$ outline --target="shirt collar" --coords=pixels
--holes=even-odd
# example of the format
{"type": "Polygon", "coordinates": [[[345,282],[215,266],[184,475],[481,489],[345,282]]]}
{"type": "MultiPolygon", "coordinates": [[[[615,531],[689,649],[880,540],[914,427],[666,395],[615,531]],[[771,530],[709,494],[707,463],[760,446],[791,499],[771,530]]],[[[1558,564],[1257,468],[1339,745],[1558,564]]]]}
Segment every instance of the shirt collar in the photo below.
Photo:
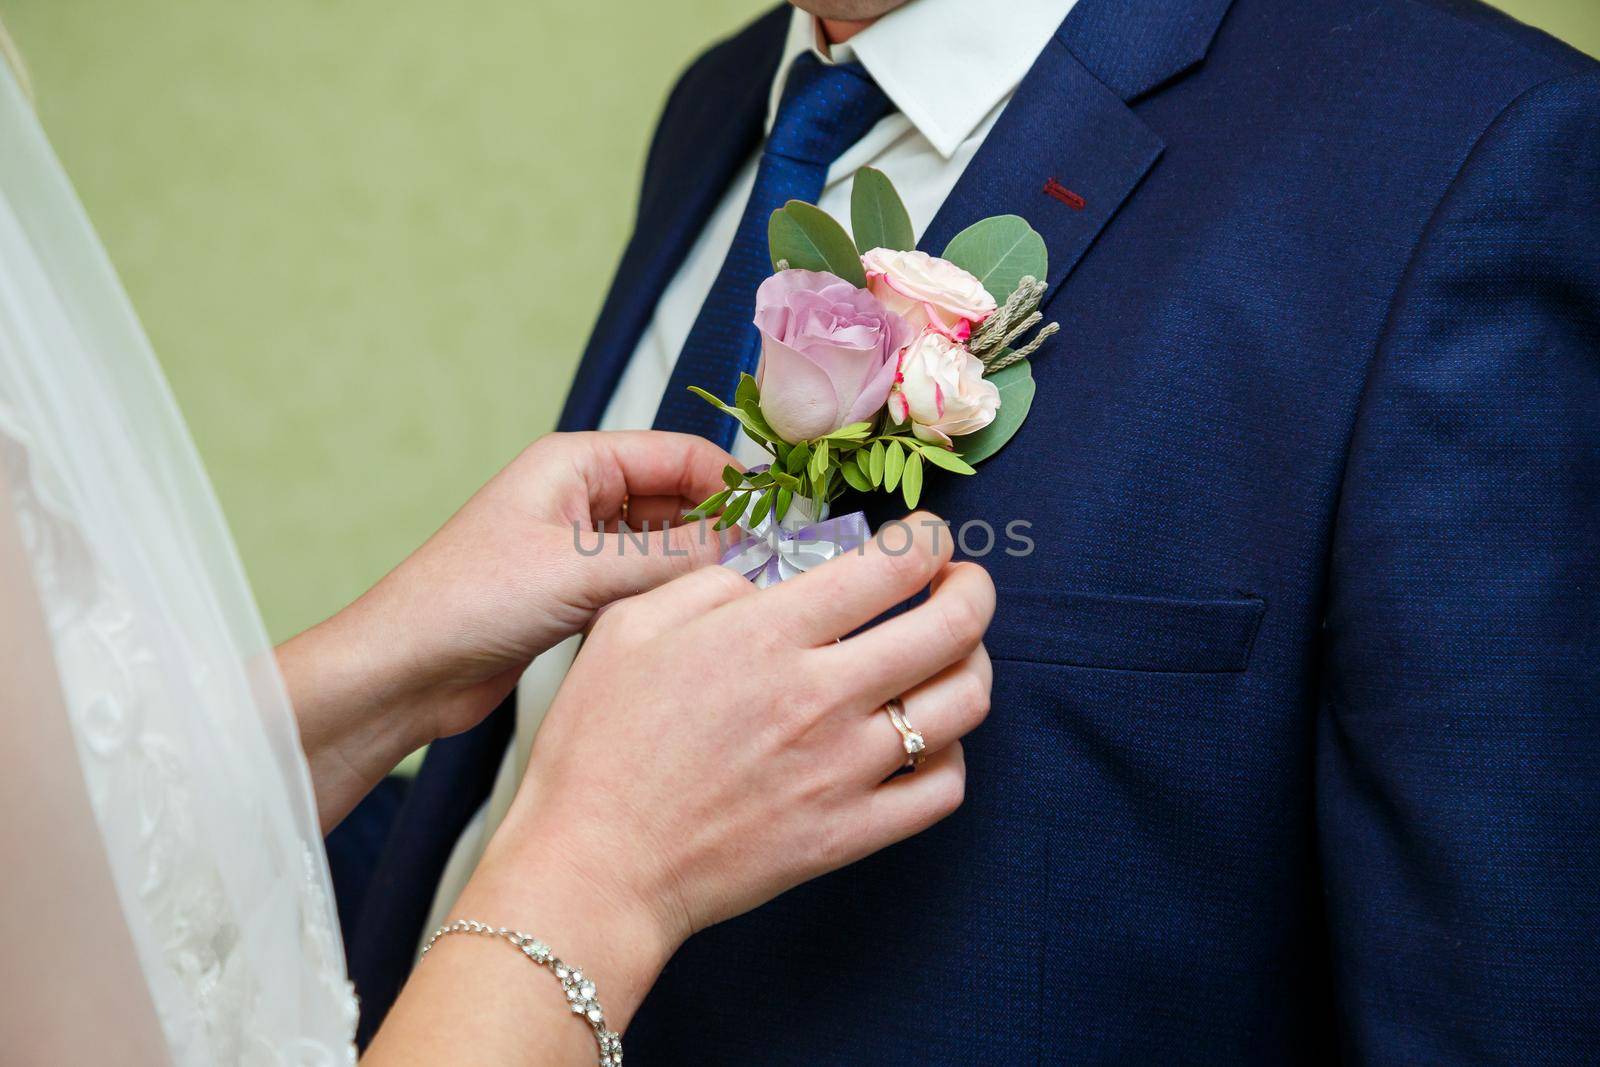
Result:
{"type": "Polygon", "coordinates": [[[802,52],[811,51],[825,62],[859,61],[896,106],[945,159],[949,159],[995,107],[1008,98],[1070,10],[1075,0],[1006,0],[1004,15],[998,14],[993,0],[910,0],[827,54],[822,50],[820,32],[815,17],[794,8],[785,47],[771,93],[766,127],[770,133],[790,65],[802,52]]]}

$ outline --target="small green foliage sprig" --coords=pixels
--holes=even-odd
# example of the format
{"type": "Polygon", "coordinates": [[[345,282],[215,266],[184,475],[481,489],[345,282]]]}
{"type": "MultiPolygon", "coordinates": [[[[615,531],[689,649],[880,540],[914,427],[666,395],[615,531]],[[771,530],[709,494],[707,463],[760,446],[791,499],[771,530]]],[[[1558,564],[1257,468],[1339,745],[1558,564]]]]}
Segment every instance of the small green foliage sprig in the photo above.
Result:
{"type": "Polygon", "coordinates": [[[920,499],[927,464],[964,476],[977,473],[957,452],[915,438],[908,428],[899,431],[883,424],[885,419],[852,423],[815,440],[791,444],[780,438],[761,415],[759,389],[753,376],[742,373],[733,405],[695,386],[691,391],[739,422],[743,433],[772,456],[766,470],[742,471],[730,464],[723,471],[724,488],[696,506],[685,518],[692,521],[721,513],[714,528],[721,530],[742,522],[748,529],[770,515],[777,523],[785,520],[797,494],[821,505],[829,504],[848,488],[862,492],[898,490],[908,509],[914,509],[920,499]]]}

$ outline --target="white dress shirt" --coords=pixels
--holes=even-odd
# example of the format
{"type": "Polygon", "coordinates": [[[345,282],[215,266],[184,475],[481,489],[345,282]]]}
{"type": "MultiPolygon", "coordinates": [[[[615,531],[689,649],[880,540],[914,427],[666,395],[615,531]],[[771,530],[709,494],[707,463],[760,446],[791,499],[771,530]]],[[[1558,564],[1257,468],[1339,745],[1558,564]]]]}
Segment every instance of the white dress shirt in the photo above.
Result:
{"type": "MultiPolygon", "coordinates": [[[[924,232],[977,151],[1019,83],[1073,5],[1074,0],[1009,0],[1002,6],[987,0],[911,0],[842,44],[826,49],[813,16],[794,9],[784,51],[772,89],[767,124],[770,131],[792,61],[809,49],[825,62],[860,62],[897,108],[839,157],[829,169],[819,206],[848,228],[851,179],[860,166],[873,166],[888,175],[903,199],[916,232],[924,232]]],[[[665,292],[612,397],[600,427],[607,430],[650,428],[679,354],[729,250],[754,182],[759,152],[742,167],[665,292]]],[[[580,638],[572,638],[537,659],[519,685],[515,736],[486,804],[459,839],[437,891],[428,931],[444,922],[521,782],[533,737],[577,651],[580,638]]],[[[741,434],[734,449],[738,458],[753,464],[767,456],[741,434]]]]}

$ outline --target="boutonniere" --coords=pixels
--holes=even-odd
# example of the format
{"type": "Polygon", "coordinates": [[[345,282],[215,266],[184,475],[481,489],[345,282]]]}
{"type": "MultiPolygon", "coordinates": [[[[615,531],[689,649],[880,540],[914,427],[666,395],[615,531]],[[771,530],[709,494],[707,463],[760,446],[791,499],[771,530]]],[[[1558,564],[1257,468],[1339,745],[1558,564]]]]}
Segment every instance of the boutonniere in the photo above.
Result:
{"type": "Polygon", "coordinates": [[[958,233],[938,258],[917,250],[908,212],[887,177],[867,167],[855,175],[851,200],[853,239],[837,221],[812,204],[793,200],[772,215],[767,233],[774,272],[758,289],[754,319],[763,344],[757,373],[742,375],[734,396],[727,401],[696,387],[692,391],[733,418],[772,458],[752,470],[724,469],[725,488],[700,504],[688,518],[716,518],[719,531],[738,524],[750,532],[723,560],[763,586],[781,580],[864,542],[867,525],[859,513],[829,520],[830,505],[845,491],[898,493],[908,509],[916,507],[929,473],[970,476],[1017,433],[1029,411],[1035,390],[1028,357],[1059,328],[1038,311],[1047,287],[1047,250],[1042,237],[1015,214],[987,218],[958,233]]]}

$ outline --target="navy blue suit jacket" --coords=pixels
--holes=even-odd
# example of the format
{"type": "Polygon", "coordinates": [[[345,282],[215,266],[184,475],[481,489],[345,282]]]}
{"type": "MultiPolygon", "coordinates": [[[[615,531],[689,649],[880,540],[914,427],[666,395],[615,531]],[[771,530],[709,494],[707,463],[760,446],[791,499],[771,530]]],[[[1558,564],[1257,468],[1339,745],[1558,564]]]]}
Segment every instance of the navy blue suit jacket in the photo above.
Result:
{"type": "MultiPolygon", "coordinates": [[[[646,1064],[1282,1063],[1340,1057],[1379,1064],[1593,1062],[1600,1053],[1600,67],[1561,45],[1472,2],[1439,0],[1079,0],[924,236],[932,251],[980,216],[1023,214],[1048,240],[1057,338],[1034,362],[1039,395],[1022,434],[975,477],[932,479],[926,505],[955,522],[1030,520],[1036,551],[986,559],[998,589],[993,715],[968,743],[969,797],[960,813],[924,835],[695,937],[673,962],[628,1033],[630,1060],[646,1064]],[[1044,193],[1050,178],[1080,195],[1079,208],[1044,193]]],[[[757,146],[787,14],[781,9],[699,58],[672,93],[647,161],[639,222],[565,408],[565,428],[594,426],[666,283],[739,166],[757,146]]],[[[432,885],[456,831],[486,793],[510,725],[504,712],[476,732],[435,747],[351,942],[370,1031],[403,977],[432,885]]]]}

